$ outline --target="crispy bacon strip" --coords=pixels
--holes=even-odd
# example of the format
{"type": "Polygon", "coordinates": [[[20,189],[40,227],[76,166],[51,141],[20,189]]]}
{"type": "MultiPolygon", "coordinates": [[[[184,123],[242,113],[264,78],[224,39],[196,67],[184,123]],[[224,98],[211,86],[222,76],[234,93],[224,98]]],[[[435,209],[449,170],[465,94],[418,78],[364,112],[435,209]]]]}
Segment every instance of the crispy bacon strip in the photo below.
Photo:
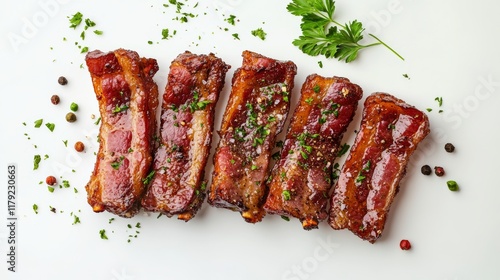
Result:
{"type": "Polygon", "coordinates": [[[271,151],[274,147],[276,135],[281,131],[289,110],[289,102],[294,83],[294,78],[296,74],[296,66],[292,61],[282,62],[248,51],[243,51],[243,65],[235,72],[232,82],[232,89],[224,115],[220,131],[220,141],[214,157],[214,171],[208,201],[212,206],[227,208],[240,212],[242,216],[247,222],[254,223],[260,221],[266,213],[262,207],[265,201],[266,192],[265,181],[267,177],[271,151]]]}
{"type": "Polygon", "coordinates": [[[327,207],[329,194],[332,184],[332,166],[338,152],[343,135],[354,116],[358,103],[362,96],[362,90],[358,85],[350,83],[349,79],[337,77],[326,78],[313,74],[308,77],[302,87],[300,100],[292,118],[282,150],[280,159],[274,167],[268,185],[270,190],[264,207],[268,213],[296,217],[302,222],[303,228],[307,230],[317,228],[319,221],[328,218],[327,207]]]}
{"type": "Polygon", "coordinates": [[[152,79],[158,68],[156,60],[152,59],[140,58],[137,52],[120,49],[113,52],[104,53],[97,50],[86,54],[86,63],[90,72],[101,116],[101,123],[99,135],[100,145],[94,169],[89,182],[86,186],[88,197],[88,202],[95,212],[101,212],[105,210],[124,217],[131,217],[137,212],[141,197],[145,189],[143,181],[147,176],[152,162],[152,141],[156,126],[156,112],[158,105],[158,91],[156,83],[152,79]]]}
{"type": "Polygon", "coordinates": [[[329,222],[333,229],[347,228],[361,238],[373,243],[381,236],[391,204],[399,188],[399,184],[406,171],[406,166],[411,155],[416,150],[417,146],[430,132],[428,118],[423,112],[388,94],[382,93],[376,93],[369,96],[366,100],[361,125],[355,141],[337,182],[331,200],[329,222]]]}
{"type": "Polygon", "coordinates": [[[196,55],[186,51],[175,59],[171,65],[166,88],[163,97],[160,133],[160,146],[155,150],[153,172],[151,176],[151,183],[142,201],[142,205],[145,210],[159,212],[168,216],[177,215],[179,219],[187,221],[194,216],[204,200],[206,184],[204,178],[205,168],[210,151],[213,127],[215,107],[225,81],[225,75],[229,68],[221,59],[212,54],[208,55],[196,55]]]}

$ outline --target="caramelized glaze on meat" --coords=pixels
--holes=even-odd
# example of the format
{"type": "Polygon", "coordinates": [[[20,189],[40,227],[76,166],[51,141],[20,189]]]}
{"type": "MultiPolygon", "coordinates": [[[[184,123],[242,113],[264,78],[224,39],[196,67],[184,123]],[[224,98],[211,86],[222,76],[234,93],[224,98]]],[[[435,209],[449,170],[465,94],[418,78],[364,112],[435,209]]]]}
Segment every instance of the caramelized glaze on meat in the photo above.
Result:
{"type": "Polygon", "coordinates": [[[208,55],[196,55],[189,52],[185,52],[177,57],[171,64],[166,88],[163,97],[160,133],[160,144],[154,154],[154,163],[150,186],[142,201],[143,208],[149,211],[160,212],[168,216],[177,215],[179,219],[187,221],[194,216],[204,200],[206,183],[204,176],[205,169],[211,145],[215,107],[224,84],[226,71],[230,68],[223,61],[212,54],[208,55]]]}
{"type": "Polygon", "coordinates": [[[343,167],[339,178],[334,188],[330,203],[329,223],[335,229],[347,228],[361,238],[373,243],[381,236],[391,204],[398,190],[400,182],[406,171],[406,166],[410,157],[417,147],[418,143],[422,141],[430,131],[428,119],[423,112],[388,94],[382,93],[376,93],[369,96],[365,102],[361,125],[350,153],[343,167]]]}
{"type": "Polygon", "coordinates": [[[137,212],[140,200],[145,188],[143,181],[147,176],[152,162],[152,141],[156,126],[156,112],[158,105],[158,90],[153,78],[154,74],[159,70],[155,59],[140,58],[137,52],[120,49],[113,52],[104,53],[97,50],[90,52],[86,55],[86,62],[92,79],[101,117],[101,124],[99,134],[99,141],[100,145],[94,169],[89,182],[86,186],[88,197],[88,202],[96,213],[105,210],[124,217],[131,217],[137,212]]]}
{"type": "Polygon", "coordinates": [[[265,201],[266,192],[265,181],[267,177],[270,158],[270,154],[275,144],[275,137],[281,131],[288,114],[290,97],[294,84],[294,78],[296,74],[296,66],[292,61],[282,62],[248,51],[243,51],[243,64],[235,73],[232,80],[232,89],[224,115],[220,131],[220,141],[214,157],[214,171],[208,199],[209,203],[213,206],[227,208],[240,212],[242,216],[247,222],[254,223],[260,221],[266,213],[262,207],[265,201]]]}
{"type": "Polygon", "coordinates": [[[268,213],[295,217],[301,220],[304,229],[317,228],[319,221],[328,218],[327,207],[329,194],[332,184],[332,167],[337,154],[343,134],[352,120],[356,110],[358,102],[362,96],[362,89],[347,79],[338,77],[326,78],[316,75],[309,75],[302,87],[300,101],[293,115],[279,160],[274,167],[268,184],[269,188],[269,194],[264,207],[268,213]]]}

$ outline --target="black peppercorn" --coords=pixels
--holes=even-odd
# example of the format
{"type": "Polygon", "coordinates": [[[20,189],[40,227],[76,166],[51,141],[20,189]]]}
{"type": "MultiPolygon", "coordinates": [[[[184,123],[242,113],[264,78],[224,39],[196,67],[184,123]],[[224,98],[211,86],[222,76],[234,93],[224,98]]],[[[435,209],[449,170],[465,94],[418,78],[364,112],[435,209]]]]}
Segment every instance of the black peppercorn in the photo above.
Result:
{"type": "Polygon", "coordinates": [[[58,78],[58,83],[61,85],[65,85],[69,82],[68,81],[64,76],[62,76],[58,78]]]}
{"type": "Polygon", "coordinates": [[[445,147],[444,147],[447,152],[450,153],[454,152],[455,148],[453,144],[449,143],[445,144],[445,147]]]}
{"type": "Polygon", "coordinates": [[[432,172],[432,170],[430,166],[429,165],[425,165],[421,167],[421,173],[425,175],[430,175],[432,172]]]}

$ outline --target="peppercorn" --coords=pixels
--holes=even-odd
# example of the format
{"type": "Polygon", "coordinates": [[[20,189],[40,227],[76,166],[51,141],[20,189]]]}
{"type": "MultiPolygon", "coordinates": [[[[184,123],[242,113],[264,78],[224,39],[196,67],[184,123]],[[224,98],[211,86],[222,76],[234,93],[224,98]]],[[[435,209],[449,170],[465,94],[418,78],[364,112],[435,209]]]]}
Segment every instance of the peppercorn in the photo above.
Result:
{"type": "Polygon", "coordinates": [[[76,121],[77,119],[76,115],[74,113],[70,112],[66,114],[66,120],[71,123],[76,121]]]}
{"type": "Polygon", "coordinates": [[[457,181],[449,180],[451,181],[447,181],[447,185],[450,191],[458,191],[459,188],[457,183],[455,182],[457,181]]]}
{"type": "Polygon", "coordinates": [[[60,76],[58,79],[58,83],[61,85],[65,85],[69,82],[68,81],[64,76],[60,76]]]}
{"type": "Polygon", "coordinates": [[[83,143],[80,141],[79,141],[75,143],[74,147],[77,152],[81,152],[83,151],[85,147],[83,143]]]}
{"type": "Polygon", "coordinates": [[[70,104],[70,110],[74,112],[78,111],[78,104],[77,104],[73,102],[70,104]]]}
{"type": "Polygon", "coordinates": [[[51,186],[55,185],[57,181],[55,177],[53,176],[48,176],[46,179],[46,184],[50,185],[51,186]]]}
{"type": "Polygon", "coordinates": [[[52,95],[51,99],[51,103],[55,105],[59,104],[60,100],[59,96],[57,95],[52,95]]]}
{"type": "Polygon", "coordinates": [[[411,248],[411,243],[407,240],[404,239],[400,241],[400,248],[403,250],[410,250],[411,248]]]}
{"type": "Polygon", "coordinates": [[[449,143],[445,144],[445,147],[444,147],[447,152],[450,153],[454,152],[455,148],[453,144],[449,143]]]}
{"type": "Polygon", "coordinates": [[[435,174],[439,177],[444,176],[445,174],[444,168],[439,166],[435,166],[437,167],[434,167],[435,174]]]}
{"type": "Polygon", "coordinates": [[[432,170],[430,166],[429,165],[425,165],[421,167],[421,173],[424,175],[430,175],[432,172],[432,170]]]}

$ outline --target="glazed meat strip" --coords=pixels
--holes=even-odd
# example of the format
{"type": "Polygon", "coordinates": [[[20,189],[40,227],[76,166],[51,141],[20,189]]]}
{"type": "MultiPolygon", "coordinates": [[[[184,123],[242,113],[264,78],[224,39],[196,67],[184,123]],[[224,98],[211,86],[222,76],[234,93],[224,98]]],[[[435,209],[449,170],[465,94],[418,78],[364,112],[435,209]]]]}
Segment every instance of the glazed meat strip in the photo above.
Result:
{"type": "Polygon", "coordinates": [[[159,70],[155,59],[140,58],[137,52],[121,49],[112,52],[104,53],[98,50],[90,52],[86,55],[86,62],[91,76],[96,97],[98,101],[101,120],[99,139],[100,144],[94,169],[89,182],[86,186],[88,197],[88,202],[95,212],[107,211],[125,217],[131,217],[137,212],[145,187],[143,180],[148,176],[152,161],[153,136],[156,129],[156,112],[158,105],[158,88],[152,77],[159,70]]]}
{"type": "Polygon", "coordinates": [[[430,132],[428,118],[423,112],[386,93],[374,93],[365,100],[361,125],[350,153],[343,167],[339,178],[334,188],[330,203],[329,224],[335,229],[347,228],[361,238],[373,243],[381,236],[391,204],[398,191],[400,182],[405,174],[408,161],[417,146],[430,132]]]}
{"type": "Polygon", "coordinates": [[[223,61],[212,54],[208,55],[196,55],[186,51],[175,59],[171,64],[166,88],[163,97],[160,133],[160,144],[154,154],[153,170],[150,178],[151,183],[142,201],[142,205],[145,210],[163,213],[168,216],[178,215],[178,218],[187,221],[194,216],[204,200],[206,184],[204,177],[205,169],[211,146],[215,107],[224,84],[226,72],[230,68],[223,61]]]}
{"type": "Polygon", "coordinates": [[[327,206],[330,191],[332,184],[332,167],[340,146],[343,135],[354,116],[358,103],[362,96],[362,89],[345,78],[335,77],[327,78],[313,74],[308,77],[302,87],[300,100],[291,121],[279,160],[273,168],[271,176],[268,181],[269,193],[264,208],[269,213],[298,218],[302,223],[303,228],[307,230],[319,227],[318,223],[328,217],[327,206]]]}
{"type": "Polygon", "coordinates": [[[274,147],[276,135],[281,131],[289,110],[289,103],[296,73],[296,65],[290,61],[279,61],[248,51],[243,51],[243,64],[235,73],[232,80],[232,89],[224,115],[220,131],[220,141],[214,157],[214,171],[208,199],[210,204],[217,207],[228,208],[240,212],[243,218],[248,222],[253,223],[260,221],[266,213],[262,208],[265,201],[266,191],[265,182],[267,177],[271,151],[274,147]]]}

